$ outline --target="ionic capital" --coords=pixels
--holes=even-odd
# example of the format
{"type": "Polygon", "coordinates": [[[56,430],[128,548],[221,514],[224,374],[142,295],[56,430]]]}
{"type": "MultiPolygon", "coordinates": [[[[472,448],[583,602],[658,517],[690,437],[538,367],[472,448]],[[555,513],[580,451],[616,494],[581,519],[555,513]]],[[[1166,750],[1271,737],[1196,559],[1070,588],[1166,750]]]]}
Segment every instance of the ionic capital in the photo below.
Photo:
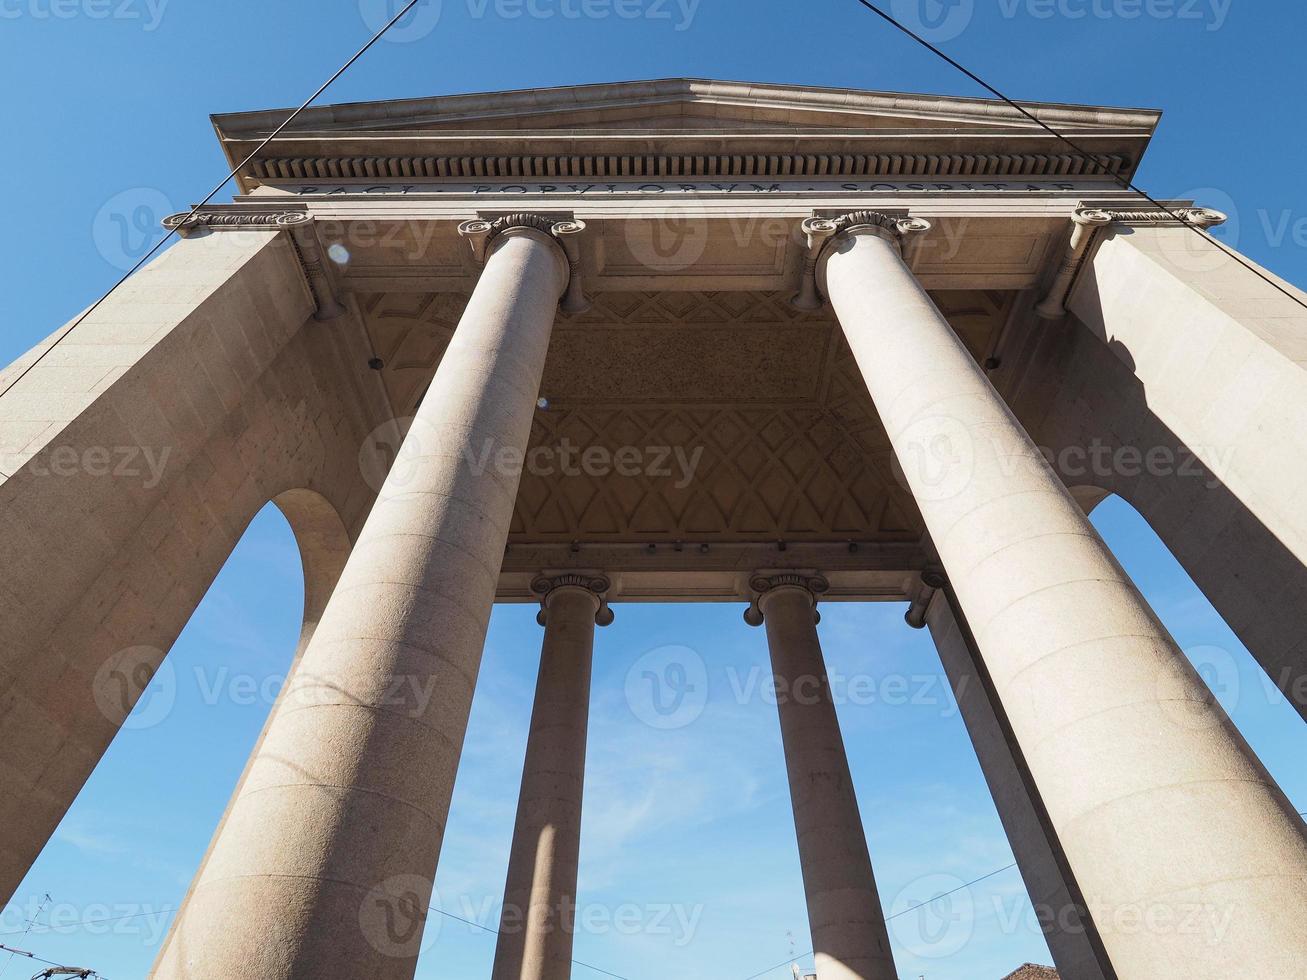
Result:
{"type": "Polygon", "coordinates": [[[1152,207],[1124,210],[1106,207],[1080,206],[1072,215],[1073,226],[1064,257],[1045,296],[1034,308],[1035,314],[1044,319],[1059,319],[1066,314],[1066,303],[1082,268],[1101,230],[1115,224],[1167,226],[1190,226],[1202,230],[1219,225],[1229,220],[1225,214],[1214,209],[1199,207],[1152,207]]]}
{"type": "Polygon", "coordinates": [[[807,252],[797,293],[791,300],[791,306],[801,310],[817,310],[823,305],[822,273],[824,262],[843,239],[864,235],[873,235],[889,241],[901,252],[903,240],[906,236],[930,230],[931,224],[924,219],[909,217],[905,215],[895,216],[872,210],[857,210],[834,216],[815,216],[805,219],[800,227],[807,240],[807,252]]]}
{"type": "Polygon", "coordinates": [[[829,582],[825,577],[815,572],[799,571],[757,573],[750,578],[749,584],[753,597],[744,614],[745,623],[755,627],[763,624],[765,611],[764,606],[768,596],[780,590],[799,590],[806,593],[813,606],[815,622],[820,622],[820,614],[816,609],[818,598],[829,590],[829,582]]]}
{"type": "Polygon", "coordinates": [[[496,242],[503,236],[512,233],[537,232],[557,247],[566,271],[567,282],[559,307],[566,313],[580,313],[591,307],[583,292],[580,271],[580,254],[577,236],[587,228],[585,222],[571,217],[563,218],[526,212],[516,212],[493,218],[479,218],[463,222],[458,228],[459,234],[468,239],[477,262],[483,265],[492,253],[496,242]]]}
{"type": "Polygon", "coordinates": [[[1102,225],[1112,223],[1128,224],[1189,225],[1204,229],[1220,225],[1228,221],[1228,216],[1217,210],[1204,207],[1150,207],[1129,209],[1086,207],[1078,208],[1072,219],[1078,224],[1102,225]]]}
{"type": "Polygon", "coordinates": [[[911,600],[908,609],[905,613],[905,622],[914,629],[923,629],[927,624],[926,614],[936,593],[947,586],[949,580],[941,567],[933,566],[923,570],[920,575],[921,585],[916,594],[911,600]]]}
{"type": "Polygon", "coordinates": [[[607,602],[607,594],[611,587],[611,581],[604,575],[568,572],[555,575],[541,574],[532,580],[530,587],[533,594],[539,597],[541,608],[537,616],[537,622],[542,626],[546,625],[550,599],[564,590],[582,591],[594,602],[596,626],[606,626],[612,623],[615,617],[607,602]]]}
{"type": "Polygon", "coordinates": [[[166,216],[161,223],[165,229],[176,232],[180,238],[196,237],[204,233],[222,231],[286,231],[316,306],[315,319],[322,321],[335,319],[345,312],[345,307],[339,302],[324,260],[324,250],[318,236],[314,217],[303,210],[256,208],[237,206],[217,206],[166,216]]]}

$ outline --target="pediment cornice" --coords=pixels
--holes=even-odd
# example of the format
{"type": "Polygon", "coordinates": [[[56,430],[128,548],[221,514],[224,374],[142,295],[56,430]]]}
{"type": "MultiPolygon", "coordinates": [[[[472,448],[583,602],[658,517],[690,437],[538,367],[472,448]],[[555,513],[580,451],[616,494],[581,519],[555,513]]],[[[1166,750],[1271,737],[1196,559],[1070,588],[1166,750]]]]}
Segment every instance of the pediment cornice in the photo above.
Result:
{"type": "MultiPolygon", "coordinates": [[[[981,99],[683,79],[662,80],[327,106],[310,109],[239,177],[246,192],[265,179],[689,177],[1070,176],[1133,173],[1160,116],[1151,110],[1022,103],[1035,117],[1070,137],[1095,158],[1091,162],[1002,102],[981,99]]],[[[215,116],[214,126],[233,165],[246,156],[288,115],[289,109],[215,116]]]]}

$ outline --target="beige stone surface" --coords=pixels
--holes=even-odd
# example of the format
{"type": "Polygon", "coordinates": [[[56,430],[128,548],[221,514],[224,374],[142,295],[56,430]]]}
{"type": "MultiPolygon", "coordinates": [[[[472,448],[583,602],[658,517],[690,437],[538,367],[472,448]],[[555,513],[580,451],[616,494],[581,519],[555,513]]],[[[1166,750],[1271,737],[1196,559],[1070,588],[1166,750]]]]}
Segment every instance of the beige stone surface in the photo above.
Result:
{"type": "MultiPolygon", "coordinates": [[[[1307,570],[1269,525],[1207,467],[1209,459],[1217,462],[1242,449],[1236,444],[1205,451],[1187,444],[1159,418],[1149,399],[1149,389],[1108,345],[1072,316],[1060,323],[1041,323],[1039,329],[1015,340],[1001,382],[1034,439],[1062,464],[1064,478],[1091,508],[1111,492],[1130,503],[1151,526],[1226,623],[1267,672],[1266,683],[1278,687],[1301,714],[1307,701],[1307,675],[1301,667],[1307,646],[1307,570]],[[1085,450],[1097,450],[1104,465],[1089,467],[1085,450]],[[1147,453],[1153,453],[1158,465],[1146,466],[1147,453]]],[[[1232,652],[1206,649],[1213,681],[1222,686],[1222,698],[1265,697],[1262,685],[1237,684],[1232,652]]]]}
{"type": "Polygon", "coordinates": [[[599,597],[587,587],[562,584],[550,590],[544,602],[546,625],[537,683],[491,980],[567,980],[571,976],[573,939],[576,924],[578,867],[595,617],[600,607],[599,597]]]}
{"type": "Polygon", "coordinates": [[[1199,461],[1198,474],[1159,480],[1147,473],[1110,474],[1099,483],[1131,500],[1163,537],[1299,713],[1307,717],[1307,572],[1307,496],[1299,471],[1307,452],[1307,314],[1299,303],[1307,294],[1262,269],[1269,283],[1181,226],[1114,229],[1096,250],[1071,298],[1071,310],[1126,370],[1103,366],[1101,354],[1081,352],[1071,368],[1081,376],[1091,363],[1112,383],[1114,404],[1088,390],[1081,397],[1093,407],[1079,415],[1084,431],[1126,446],[1175,448],[1199,461]]]}
{"type": "Polygon", "coordinates": [[[513,231],[502,235],[323,614],[285,691],[193,890],[156,963],[154,976],[317,977],[329,974],[403,978],[413,974],[516,486],[515,478],[468,464],[464,445],[524,448],[555,310],[567,276],[561,249],[537,231],[513,231]]]}
{"type": "Polygon", "coordinates": [[[1293,971],[1307,955],[1307,844],[1302,821],[1238,733],[961,343],[904,266],[894,232],[867,227],[836,241],[826,271],[830,296],[980,648],[1028,765],[1118,974],[1143,976],[1159,972],[1215,979],[1240,972],[1272,976],[1293,971]]]}
{"type": "MultiPolygon", "coordinates": [[[[78,326],[0,399],[3,452],[0,512],[0,780],[8,789],[0,797],[0,892],[10,896],[92,770],[254,514],[270,500],[282,506],[300,542],[307,576],[306,630],[320,610],[371,497],[355,463],[359,441],[386,413],[384,397],[366,370],[359,323],[342,320],[329,329],[308,321],[312,309],[302,275],[286,240],[272,232],[200,237],[176,244],[78,326]]],[[[30,354],[4,373],[11,380],[30,362],[30,354]]]]}
{"type": "Polygon", "coordinates": [[[978,662],[943,590],[935,592],[924,617],[934,641],[1030,899],[1055,962],[1063,975],[1081,980],[1109,980],[1113,974],[1092,919],[1085,908],[1079,887],[1065,861],[1060,842],[1031,780],[1020,746],[1015,744],[1002,706],[993,693],[991,680],[978,662]]]}
{"type": "Polygon", "coordinates": [[[804,587],[781,583],[765,592],[759,600],[771,658],[795,826],[817,974],[820,980],[894,980],[897,976],[859,810],[815,624],[813,594],[804,587]]]}
{"type": "MultiPolygon", "coordinates": [[[[510,538],[515,547],[544,543],[647,541],[859,540],[867,543],[917,541],[923,532],[910,495],[894,475],[889,447],[844,339],[829,311],[803,313],[791,309],[784,294],[744,292],[598,293],[589,312],[561,317],[553,335],[542,387],[550,406],[534,420],[530,451],[542,453],[540,468],[524,473],[510,538]],[[630,464],[583,468],[580,452],[589,447],[609,454],[634,451],[630,464]]],[[[367,295],[360,301],[366,325],[387,365],[383,375],[393,402],[403,410],[415,404],[440,359],[464,301],[458,294],[390,294],[367,295]]],[[[959,290],[935,293],[935,298],[978,359],[991,347],[1009,312],[1010,294],[959,290]]]]}

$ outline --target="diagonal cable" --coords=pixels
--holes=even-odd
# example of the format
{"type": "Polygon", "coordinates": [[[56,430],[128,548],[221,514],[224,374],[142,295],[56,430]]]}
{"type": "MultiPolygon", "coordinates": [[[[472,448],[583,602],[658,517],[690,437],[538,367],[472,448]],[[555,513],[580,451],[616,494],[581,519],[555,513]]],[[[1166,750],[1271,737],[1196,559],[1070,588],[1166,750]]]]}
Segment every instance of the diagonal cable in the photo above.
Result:
{"type": "Polygon", "coordinates": [[[869,0],[855,0],[862,6],[931,52],[1043,130],[1068,146],[1078,155],[1100,167],[1125,189],[1132,191],[1226,254],[1239,264],[1301,307],[1307,310],[1307,302],[1206,231],[1186,221],[1183,217],[1128,179],[1116,173],[1099,158],[1083,149],[1068,137],[1053,128],[975,73],[869,0]]]}
{"type": "MultiPolygon", "coordinates": [[[[428,908],[428,912],[435,912],[446,917],[491,934],[498,935],[500,931],[483,925],[474,921],[446,911],[437,907],[433,906],[428,908]]],[[[620,980],[628,980],[630,979],[576,959],[572,959],[571,963],[585,968],[600,974],[620,980]]]]}
{"type": "MultiPolygon", "coordinates": [[[[939,899],[968,888],[982,881],[995,876],[1016,866],[1014,862],[1010,864],[975,878],[948,891],[936,895],[929,900],[884,917],[886,922],[931,904],[939,899]]],[[[751,975],[745,980],[755,980],[798,959],[811,955],[816,950],[811,950],[798,957],[792,956],[757,973],[751,975]]]]}
{"type": "Polygon", "coordinates": [[[419,3],[425,0],[409,0],[402,9],[334,73],[306,100],[295,110],[192,209],[184,220],[173,227],[119,279],[86,310],[80,315],[0,392],[0,397],[9,392],[61,342],[166,244],[172,236],[204,207],[243,169],[253,160],[319,97],[419,3]]]}

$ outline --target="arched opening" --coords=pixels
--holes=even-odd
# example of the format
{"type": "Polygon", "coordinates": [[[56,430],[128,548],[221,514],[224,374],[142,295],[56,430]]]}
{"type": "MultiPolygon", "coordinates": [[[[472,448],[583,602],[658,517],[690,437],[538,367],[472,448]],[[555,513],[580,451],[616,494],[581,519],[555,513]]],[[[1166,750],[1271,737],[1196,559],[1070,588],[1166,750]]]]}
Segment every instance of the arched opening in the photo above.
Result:
{"type": "Polygon", "coordinates": [[[349,551],[349,538],[333,506],[316,492],[296,489],[279,495],[252,518],[211,585],[50,840],[30,870],[0,922],[0,943],[28,950],[45,959],[82,966],[110,976],[145,976],[202,858],[290,666],[312,630],[349,551]]]}

